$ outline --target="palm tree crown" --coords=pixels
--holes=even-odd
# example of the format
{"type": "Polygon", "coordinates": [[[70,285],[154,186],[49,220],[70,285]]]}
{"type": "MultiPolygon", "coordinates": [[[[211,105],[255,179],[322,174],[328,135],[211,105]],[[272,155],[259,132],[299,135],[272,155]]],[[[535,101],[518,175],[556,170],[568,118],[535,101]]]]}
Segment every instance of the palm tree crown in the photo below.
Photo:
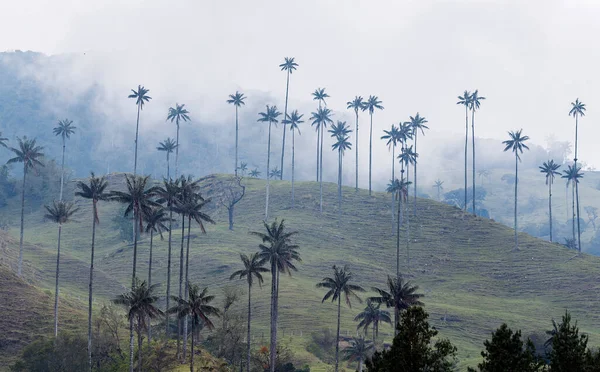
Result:
{"type": "Polygon", "coordinates": [[[529,136],[522,135],[522,129],[516,131],[512,131],[508,132],[510,139],[502,142],[505,146],[504,152],[511,150],[520,161],[520,154],[522,154],[524,149],[530,150],[529,148],[525,143],[525,141],[530,140],[529,136]]]}
{"type": "Polygon", "coordinates": [[[371,95],[365,103],[363,107],[363,111],[368,110],[369,114],[373,114],[375,109],[383,110],[385,108],[380,104],[382,103],[377,96],[375,96],[371,95]]]}
{"type": "Polygon", "coordinates": [[[297,131],[300,135],[300,132],[298,124],[300,124],[304,122],[301,118],[305,115],[304,114],[300,114],[299,115],[298,110],[294,110],[289,114],[287,114],[287,118],[282,121],[282,123],[291,125],[290,126],[290,130],[293,131],[297,131]]]}
{"type": "Polygon", "coordinates": [[[314,126],[316,131],[320,130],[321,126],[326,127],[328,123],[333,123],[331,117],[333,114],[331,110],[328,108],[319,107],[316,112],[312,112],[310,119],[312,122],[312,126],[314,126]]]}
{"type": "Polygon", "coordinates": [[[159,146],[157,148],[158,151],[163,151],[167,153],[171,153],[175,150],[177,146],[176,141],[168,137],[167,139],[162,142],[159,142],[159,146]]]}
{"type": "Polygon", "coordinates": [[[337,124],[333,124],[328,132],[331,133],[331,137],[335,137],[336,141],[332,146],[332,150],[337,150],[343,154],[345,150],[350,150],[352,145],[349,140],[348,134],[352,132],[349,128],[346,122],[338,121],[337,124]]]}
{"type": "Polygon", "coordinates": [[[399,131],[398,127],[393,124],[392,124],[391,128],[388,132],[388,130],[384,130],[385,135],[381,136],[381,139],[386,140],[387,140],[386,144],[391,150],[391,148],[396,146],[399,140],[399,131]]]}
{"type": "Polygon", "coordinates": [[[549,161],[543,163],[543,165],[539,167],[541,173],[545,174],[546,181],[546,185],[551,184],[553,183],[555,176],[560,174],[560,172],[556,171],[560,168],[560,164],[555,163],[554,160],[547,160],[549,161]]]}
{"type": "Polygon", "coordinates": [[[458,96],[458,100],[457,105],[463,105],[467,107],[468,108],[470,108],[471,104],[471,98],[472,94],[469,91],[465,90],[462,96],[458,96]]]}
{"type": "Polygon", "coordinates": [[[46,210],[46,214],[44,216],[46,219],[58,224],[63,224],[69,221],[72,216],[80,209],[75,207],[73,203],[61,201],[53,201],[53,204],[50,206],[44,206],[46,210]]]}
{"type": "Polygon", "coordinates": [[[60,136],[64,139],[69,139],[71,134],[75,132],[76,127],[72,125],[73,123],[74,122],[68,119],[64,119],[59,121],[57,127],[54,128],[53,131],[56,136],[60,136]]]}
{"type": "Polygon", "coordinates": [[[366,333],[368,327],[372,325],[373,329],[373,335],[375,336],[378,330],[379,323],[383,322],[391,324],[391,320],[389,312],[380,308],[381,304],[379,303],[374,303],[373,301],[367,300],[367,305],[363,311],[355,316],[354,320],[359,322],[357,326],[357,329],[363,328],[366,333]]]}
{"type": "Polygon", "coordinates": [[[139,227],[139,231],[143,231],[143,220],[144,216],[151,214],[152,208],[156,208],[160,205],[152,199],[157,194],[158,188],[149,186],[150,176],[134,176],[128,174],[125,176],[126,180],[127,192],[116,191],[112,191],[110,197],[111,200],[126,204],[125,215],[127,216],[133,212],[136,219],[136,223],[139,227]]]}
{"type": "Polygon", "coordinates": [[[137,90],[132,89],[132,94],[129,95],[128,98],[132,98],[136,100],[136,105],[138,105],[142,110],[145,103],[152,99],[152,97],[148,96],[149,89],[147,89],[143,86],[139,85],[137,90]]]}
{"type": "Polygon", "coordinates": [[[181,121],[186,122],[190,120],[189,113],[189,111],[185,108],[185,104],[183,104],[179,105],[177,102],[175,108],[171,107],[170,107],[168,112],[167,121],[175,122],[178,127],[180,122],[181,121]]]}
{"type": "Polygon", "coordinates": [[[348,101],[347,104],[347,109],[353,109],[357,115],[359,110],[364,110],[365,103],[362,96],[355,96],[355,97],[352,101],[348,101]]]}
{"type": "Polygon", "coordinates": [[[291,271],[298,271],[293,261],[302,261],[297,250],[299,246],[292,243],[292,237],[298,233],[296,231],[288,232],[285,229],[285,220],[279,222],[275,221],[270,224],[263,223],[267,233],[257,232],[251,232],[249,233],[260,238],[263,242],[259,246],[259,250],[258,255],[261,261],[268,262],[280,272],[287,273],[291,275],[291,271]]]}
{"type": "Polygon", "coordinates": [[[409,116],[410,120],[410,124],[413,130],[413,134],[420,130],[423,135],[424,135],[424,131],[425,129],[429,129],[430,128],[424,124],[428,123],[428,122],[425,117],[420,116],[419,112],[413,117],[414,116],[409,116]]]}
{"type": "Polygon", "coordinates": [[[272,106],[266,105],[266,111],[264,112],[259,112],[259,119],[256,121],[263,122],[276,124],[279,122],[277,118],[282,114],[278,111],[276,106],[272,106]]]}
{"type": "Polygon", "coordinates": [[[295,61],[295,57],[285,57],[285,59],[284,63],[280,64],[279,66],[281,69],[281,71],[287,71],[291,74],[298,66],[298,65],[295,61]]]}
{"type": "Polygon", "coordinates": [[[341,268],[335,265],[333,267],[334,273],[333,277],[324,277],[321,282],[317,284],[317,288],[323,288],[328,289],[322,300],[322,303],[330,299],[333,303],[339,299],[337,298],[343,298],[344,302],[351,308],[351,298],[355,299],[360,303],[362,301],[356,292],[364,292],[364,289],[360,285],[349,284],[353,277],[352,273],[348,270],[347,265],[341,268]]]}
{"type": "Polygon", "coordinates": [[[478,95],[478,90],[475,90],[471,95],[468,100],[468,105],[470,110],[475,111],[479,109],[480,107],[481,101],[486,99],[485,97],[481,96],[478,95]]]}
{"type": "Polygon", "coordinates": [[[326,98],[327,98],[331,97],[325,92],[325,88],[318,88],[312,93],[313,99],[319,101],[319,103],[323,103],[326,107],[326,98]]]}
{"type": "Polygon", "coordinates": [[[235,94],[231,94],[229,95],[230,99],[227,100],[227,103],[232,104],[237,107],[239,107],[245,104],[244,99],[245,101],[246,97],[243,93],[236,91],[235,94]]]}
{"type": "MultiPolygon", "coordinates": [[[[108,184],[104,176],[96,177],[92,171],[89,180],[89,184],[82,181],[77,181],[76,187],[79,191],[75,191],[75,195],[83,198],[92,200],[94,206],[99,201],[108,200],[109,195],[106,191],[108,184]]],[[[96,224],[100,223],[97,211],[97,208],[94,208],[95,214],[93,217],[96,224]]]]}
{"type": "Polygon", "coordinates": [[[178,318],[183,318],[186,316],[190,316],[194,325],[199,325],[201,322],[210,330],[214,329],[214,325],[209,316],[220,316],[220,311],[215,307],[208,304],[214,300],[214,296],[208,294],[208,289],[204,288],[201,292],[198,285],[194,284],[190,284],[188,294],[188,300],[174,296],[171,298],[176,302],[175,306],[168,310],[170,313],[177,314],[178,318]]]}
{"type": "Polygon", "coordinates": [[[238,277],[242,279],[246,278],[248,285],[249,283],[250,288],[253,284],[254,277],[258,280],[259,285],[262,285],[263,281],[262,273],[268,272],[269,270],[263,266],[264,264],[258,253],[254,253],[249,256],[244,254],[240,254],[241,260],[244,266],[244,268],[235,272],[230,276],[230,280],[238,277]]]}
{"type": "Polygon", "coordinates": [[[574,117],[577,116],[585,116],[586,106],[586,105],[577,98],[576,101],[571,103],[572,107],[570,111],[569,110],[569,115],[574,117]]]}
{"type": "Polygon", "coordinates": [[[163,314],[163,312],[155,305],[160,298],[154,294],[159,284],[148,286],[146,281],[140,281],[136,277],[135,284],[131,290],[116,297],[113,301],[116,304],[125,306],[127,310],[127,318],[130,320],[137,318],[143,323],[138,325],[143,328],[146,326],[145,322],[147,318],[154,318],[163,314]]]}
{"type": "Polygon", "coordinates": [[[17,138],[19,148],[9,148],[16,156],[8,160],[6,164],[19,163],[23,163],[26,170],[31,169],[37,166],[44,166],[39,159],[45,155],[41,152],[43,149],[43,147],[36,144],[36,139],[29,139],[25,136],[22,138],[17,138]]]}
{"type": "Polygon", "coordinates": [[[584,173],[581,172],[581,167],[578,166],[576,169],[573,165],[568,165],[567,169],[563,171],[563,175],[560,177],[567,180],[567,187],[571,182],[575,183],[579,183],[579,179],[583,178],[584,173]]]}

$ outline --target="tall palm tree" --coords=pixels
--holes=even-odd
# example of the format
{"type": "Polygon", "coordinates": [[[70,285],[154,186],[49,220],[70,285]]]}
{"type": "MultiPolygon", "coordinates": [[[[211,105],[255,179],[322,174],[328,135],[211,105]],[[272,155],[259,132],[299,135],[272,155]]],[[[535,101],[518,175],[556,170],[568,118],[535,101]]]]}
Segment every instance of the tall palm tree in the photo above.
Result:
{"type": "Polygon", "coordinates": [[[298,245],[293,244],[292,237],[297,234],[296,230],[291,232],[287,231],[283,219],[279,224],[276,220],[270,224],[263,222],[266,232],[250,232],[250,234],[258,237],[261,241],[258,254],[262,262],[269,263],[272,281],[271,286],[271,318],[269,363],[271,372],[275,372],[277,343],[278,296],[279,290],[279,272],[288,273],[291,277],[291,271],[297,271],[294,261],[302,261],[298,252],[298,245]]]}
{"type": "Polygon", "coordinates": [[[54,128],[53,131],[56,136],[62,136],[62,150],[61,173],[61,179],[60,192],[59,201],[63,199],[64,174],[65,153],[66,143],[66,139],[69,139],[71,134],[75,132],[76,127],[72,125],[74,122],[68,119],[64,119],[59,121],[57,127],[54,128]]]}
{"type": "Polygon", "coordinates": [[[444,181],[437,179],[432,187],[437,189],[437,197],[439,202],[441,199],[441,194],[440,196],[441,190],[445,189],[443,187],[443,185],[444,181]]]}
{"type": "Polygon", "coordinates": [[[370,123],[369,146],[369,195],[373,194],[372,193],[372,142],[373,124],[373,114],[376,109],[382,110],[385,108],[380,104],[382,103],[377,96],[371,95],[364,105],[362,109],[364,111],[368,110],[370,117],[370,123]]]}
{"type": "Polygon", "coordinates": [[[198,285],[191,284],[185,298],[173,296],[176,305],[167,311],[171,313],[176,314],[179,319],[187,319],[188,315],[192,321],[191,344],[190,372],[194,372],[194,347],[196,328],[201,324],[210,330],[214,330],[214,325],[210,317],[220,317],[220,313],[219,309],[210,305],[214,299],[214,295],[208,295],[208,288],[204,288],[201,292],[198,285]]]}
{"type": "Polygon", "coordinates": [[[138,140],[139,126],[140,112],[143,108],[144,104],[150,101],[153,97],[148,96],[149,89],[147,89],[143,86],[139,85],[138,86],[137,90],[131,89],[132,93],[127,97],[135,99],[137,108],[136,132],[135,141],[134,166],[133,174],[135,175],[137,172],[137,158],[138,140]]]}
{"type": "Polygon", "coordinates": [[[363,311],[356,315],[353,321],[359,321],[357,329],[363,328],[365,336],[370,325],[372,328],[372,334],[374,342],[378,338],[379,324],[383,322],[391,325],[391,320],[389,312],[380,308],[381,304],[377,303],[367,300],[367,305],[363,311]]]}
{"type": "Polygon", "coordinates": [[[332,146],[333,151],[338,151],[338,211],[340,222],[341,220],[342,198],[342,181],[343,159],[344,152],[351,149],[352,144],[350,143],[348,134],[352,132],[349,128],[346,122],[338,121],[337,124],[333,124],[329,132],[336,141],[332,146]]]}
{"type": "MultiPolygon", "coordinates": [[[[290,76],[293,72],[299,65],[294,61],[294,57],[285,57],[284,63],[280,64],[281,71],[286,71],[287,78],[286,81],[286,93],[284,111],[284,119],[288,118],[287,111],[288,103],[289,81],[290,76]]],[[[284,164],[285,147],[286,129],[286,121],[282,121],[283,127],[282,151],[281,160],[281,171],[280,180],[283,176],[284,164]]]]}
{"type": "Polygon", "coordinates": [[[8,147],[6,143],[7,141],[8,143],[8,138],[4,137],[2,137],[2,133],[0,130],[0,147],[8,148],[6,147],[8,147]]]}
{"type": "Polygon", "coordinates": [[[471,105],[471,94],[469,91],[465,90],[462,96],[458,96],[458,100],[457,105],[464,105],[465,109],[465,118],[466,122],[465,131],[465,148],[464,165],[465,169],[464,174],[464,209],[466,212],[467,206],[467,170],[468,148],[468,130],[469,132],[468,123],[468,112],[471,105]]]}
{"type": "Polygon", "coordinates": [[[170,153],[171,153],[176,149],[178,145],[177,144],[174,140],[169,137],[164,141],[159,143],[159,145],[157,148],[158,151],[163,151],[166,153],[167,169],[167,180],[171,179],[170,178],[170,153]]]}
{"type": "Polygon", "coordinates": [[[351,339],[349,344],[343,351],[345,355],[345,359],[351,362],[356,361],[358,364],[358,372],[362,372],[363,368],[363,362],[369,359],[374,350],[374,343],[365,339],[366,338],[362,337],[354,337],[351,339]]]}
{"type": "Polygon", "coordinates": [[[294,207],[295,199],[295,132],[297,131],[300,135],[301,133],[299,129],[299,124],[303,123],[302,117],[305,115],[299,114],[297,110],[293,110],[290,115],[286,115],[286,119],[281,122],[290,125],[290,130],[292,133],[292,207],[294,207]]]}
{"type": "Polygon", "coordinates": [[[245,105],[244,101],[246,98],[243,93],[237,92],[228,96],[231,98],[227,100],[227,103],[235,105],[235,115],[236,119],[235,134],[236,132],[235,139],[235,174],[237,177],[238,167],[238,108],[243,105],[245,105]]]}
{"type": "Polygon", "coordinates": [[[131,214],[133,215],[134,233],[133,259],[132,278],[132,287],[134,286],[136,277],[137,255],[137,247],[140,231],[143,231],[143,226],[144,216],[151,214],[152,208],[156,208],[160,205],[153,199],[157,192],[157,187],[150,186],[150,177],[125,174],[127,192],[111,191],[110,200],[125,204],[127,205],[123,216],[127,217],[131,214]]]}
{"type": "Polygon", "coordinates": [[[100,222],[98,214],[98,202],[101,201],[108,200],[110,194],[106,192],[108,184],[104,177],[96,177],[94,173],[92,172],[88,182],[78,181],[76,185],[76,190],[75,195],[92,201],[92,234],[91,247],[90,270],[88,289],[88,342],[87,347],[90,372],[92,368],[92,315],[93,293],[93,278],[94,264],[95,242],[96,225],[100,222]]]}
{"type": "MultiPolygon", "coordinates": [[[[142,371],[142,333],[149,325],[147,321],[163,315],[163,312],[158,308],[157,304],[159,297],[154,293],[159,284],[149,285],[144,281],[140,281],[136,277],[131,290],[116,297],[113,301],[115,304],[124,306],[127,311],[127,317],[130,323],[130,329],[134,329],[134,320],[137,326],[138,342],[138,371],[142,371]]],[[[129,371],[133,372],[134,364],[134,342],[133,333],[130,333],[130,362],[129,371]]]]}
{"type": "Polygon", "coordinates": [[[14,153],[15,157],[11,158],[7,161],[7,164],[19,163],[23,163],[23,179],[21,201],[20,233],[18,270],[18,276],[21,276],[22,270],[23,248],[24,218],[25,197],[26,179],[28,170],[44,166],[40,160],[44,155],[41,151],[43,150],[43,147],[36,144],[36,139],[29,139],[26,137],[21,138],[17,138],[18,142],[18,148],[11,147],[10,150],[14,153]]]}
{"type": "Polygon", "coordinates": [[[353,109],[355,113],[355,153],[356,157],[355,162],[355,189],[357,193],[358,191],[358,146],[359,132],[358,134],[359,127],[358,125],[359,121],[359,117],[358,112],[363,109],[365,103],[362,96],[356,96],[353,100],[347,102],[347,109],[353,109]]]}
{"type": "Polygon", "coordinates": [[[256,168],[251,171],[250,170],[249,176],[252,178],[259,178],[261,174],[261,172],[256,168]]]}
{"type": "MultiPolygon", "coordinates": [[[[577,163],[578,159],[577,155],[578,151],[578,118],[584,116],[585,117],[586,105],[577,98],[576,101],[571,103],[572,107],[568,115],[575,117],[576,124],[575,133],[575,144],[574,163],[574,167],[577,168],[577,163]]],[[[577,208],[578,230],[578,235],[580,238],[579,217],[579,205],[578,186],[578,182],[575,183],[576,197],[577,208]]],[[[581,253],[581,243],[579,238],[578,240],[578,249],[581,253]]]]}
{"type": "Polygon", "coordinates": [[[57,202],[56,201],[50,206],[45,206],[46,211],[45,218],[53,222],[58,224],[57,254],[56,267],[55,295],[54,308],[54,337],[58,337],[58,307],[59,285],[60,261],[61,234],[62,230],[62,225],[70,221],[73,214],[77,212],[79,208],[75,208],[73,204],[71,203],[61,201],[57,202]]]}
{"type": "MultiPolygon", "coordinates": [[[[395,162],[396,164],[395,148],[400,140],[398,127],[392,124],[390,130],[384,130],[384,134],[380,139],[387,140],[386,144],[388,148],[392,153],[392,176],[391,180],[395,180],[395,162]]],[[[395,197],[392,192],[391,210],[392,220],[392,233],[394,229],[394,213],[395,197]]]]}
{"type": "Polygon", "coordinates": [[[327,108],[319,107],[317,112],[312,112],[310,120],[312,120],[312,125],[316,127],[320,134],[319,135],[321,140],[320,147],[321,145],[319,158],[320,164],[318,168],[319,172],[318,180],[320,183],[320,211],[322,214],[323,196],[323,181],[322,176],[323,170],[323,166],[322,162],[323,158],[323,146],[324,128],[326,128],[328,123],[333,123],[333,120],[331,118],[332,114],[331,110],[327,108]]]}
{"type": "MultiPolygon", "coordinates": [[[[417,161],[418,154],[413,151],[413,146],[408,146],[404,145],[403,151],[398,157],[401,163],[406,167],[407,175],[407,180],[409,179],[409,175],[410,165],[416,165],[417,161]]],[[[410,220],[410,214],[407,209],[406,216],[406,240],[407,262],[407,270],[410,270],[410,220]]],[[[411,182],[406,183],[407,193],[407,199],[408,197],[408,187],[410,187],[411,182]]],[[[408,201],[406,206],[408,210],[408,201]]]]}
{"type": "MultiPolygon", "coordinates": [[[[182,215],[187,216],[188,220],[187,245],[185,256],[185,285],[184,289],[185,299],[187,300],[189,281],[189,267],[191,232],[191,225],[193,221],[197,223],[201,230],[201,233],[205,234],[206,232],[203,222],[214,223],[210,216],[201,210],[210,202],[210,199],[204,199],[199,193],[195,193],[187,197],[185,197],[176,202],[176,211],[182,215]]],[[[184,339],[183,346],[183,358],[186,359],[187,339],[187,317],[183,324],[183,335],[184,339]]]]}
{"type": "MultiPolygon", "coordinates": [[[[163,185],[156,189],[156,194],[158,198],[157,202],[163,204],[169,211],[168,224],[168,247],[167,270],[166,308],[169,309],[170,302],[171,278],[172,247],[172,233],[173,211],[177,200],[180,195],[181,190],[180,187],[180,179],[170,180],[172,179],[163,179],[163,185]]],[[[169,315],[167,311],[166,318],[166,331],[167,339],[170,339],[170,328],[169,315]]]]}
{"type": "Polygon", "coordinates": [[[518,250],[517,216],[518,188],[518,164],[520,160],[520,154],[522,154],[524,149],[529,151],[529,147],[525,143],[529,138],[528,136],[522,135],[522,129],[516,131],[512,131],[508,132],[509,135],[509,139],[502,142],[505,146],[504,152],[511,150],[515,155],[515,189],[514,212],[514,220],[515,242],[515,250],[518,250]]]}
{"type": "MultiPolygon", "coordinates": [[[[575,208],[576,201],[578,198],[578,191],[577,184],[579,183],[579,179],[584,177],[582,172],[581,174],[581,167],[577,167],[569,165],[567,169],[563,171],[562,179],[563,178],[567,179],[567,189],[570,183],[571,184],[572,196],[572,238],[574,242],[577,242],[580,237],[579,207],[577,203],[577,212],[575,208]],[[577,219],[577,225],[578,237],[575,236],[575,219],[577,219]]],[[[578,250],[580,253],[580,246],[578,243],[578,250]]]]}
{"type": "Polygon", "coordinates": [[[270,162],[271,140],[271,130],[272,124],[276,124],[279,122],[277,118],[281,115],[276,106],[272,106],[266,105],[266,112],[260,112],[258,122],[268,123],[269,127],[268,132],[267,171],[266,193],[265,214],[265,220],[268,220],[270,182],[269,178],[270,170],[270,162]]]}
{"type": "Polygon", "coordinates": [[[387,188],[387,192],[392,193],[398,201],[397,213],[396,242],[397,253],[396,262],[396,274],[400,275],[400,228],[402,224],[403,220],[403,210],[402,206],[403,202],[407,200],[409,181],[406,181],[403,175],[403,170],[402,175],[400,180],[397,178],[390,183],[387,188]]]}
{"type": "Polygon", "coordinates": [[[549,160],[543,163],[539,168],[541,173],[545,174],[545,181],[548,186],[549,198],[549,230],[550,242],[554,241],[553,240],[552,231],[553,233],[552,222],[552,185],[554,181],[555,176],[561,173],[557,171],[561,166],[553,161],[555,160],[549,160]]]}
{"type": "Polygon", "coordinates": [[[475,120],[474,122],[475,111],[480,108],[481,101],[487,98],[478,95],[478,90],[475,90],[472,94],[469,101],[469,105],[471,110],[472,117],[471,118],[472,132],[471,130],[472,140],[472,191],[473,195],[472,202],[473,214],[476,214],[475,203],[475,170],[476,168],[475,163],[476,158],[475,143],[474,126],[475,120]]]}
{"type": "Polygon", "coordinates": [[[175,178],[179,177],[178,176],[178,152],[180,147],[179,142],[180,122],[186,122],[190,120],[189,116],[190,112],[185,108],[185,104],[180,104],[176,103],[175,107],[170,107],[168,112],[167,121],[171,120],[171,123],[175,122],[177,131],[176,138],[176,146],[175,150],[176,156],[175,163],[175,178]]]}
{"type": "MultiPolygon", "coordinates": [[[[322,131],[319,125],[313,122],[312,126],[316,126],[317,135],[317,139],[316,150],[317,154],[316,163],[317,161],[316,172],[317,176],[316,179],[317,183],[319,181],[322,173],[320,173],[320,168],[322,164],[321,158],[323,153],[322,148],[323,150],[322,142],[323,144],[322,135],[322,131]]],[[[312,94],[314,100],[318,101],[318,106],[320,110],[323,106],[327,107],[326,98],[331,97],[325,92],[325,88],[317,88],[312,94]]]]}
{"type": "MultiPolygon", "coordinates": [[[[416,153],[417,151],[417,140],[419,129],[421,132],[424,136],[424,130],[429,128],[425,124],[429,122],[417,112],[416,116],[410,116],[410,124],[413,130],[414,146],[416,153]]],[[[414,164],[414,183],[413,187],[414,193],[414,209],[413,213],[416,217],[417,209],[417,161],[414,164]]]]}
{"type": "Polygon", "coordinates": [[[413,286],[411,282],[403,279],[401,275],[398,275],[394,278],[388,275],[387,282],[387,288],[385,289],[374,287],[371,289],[378,294],[377,295],[369,298],[372,302],[386,305],[386,307],[394,309],[394,324],[395,334],[399,333],[397,327],[399,323],[399,318],[400,312],[411,306],[423,306],[422,302],[419,299],[424,295],[417,293],[419,286],[413,286]]]}
{"type": "Polygon", "coordinates": [[[337,323],[335,365],[335,371],[338,372],[339,360],[339,342],[340,330],[341,308],[341,302],[342,296],[350,309],[351,307],[351,298],[356,299],[360,304],[362,301],[356,292],[363,292],[365,291],[361,286],[350,283],[353,277],[347,266],[341,268],[335,265],[332,268],[334,272],[333,277],[324,277],[321,282],[316,285],[317,288],[324,288],[328,290],[322,299],[322,303],[329,299],[333,302],[337,301],[337,323]]]}
{"type": "Polygon", "coordinates": [[[246,364],[247,372],[250,372],[251,346],[250,347],[251,333],[251,291],[255,277],[261,287],[264,280],[262,274],[270,271],[264,267],[264,263],[260,258],[258,253],[255,253],[249,256],[240,253],[240,258],[244,266],[244,268],[235,272],[230,276],[230,280],[238,277],[243,280],[245,277],[248,284],[248,305],[247,328],[247,355],[246,364]]]}

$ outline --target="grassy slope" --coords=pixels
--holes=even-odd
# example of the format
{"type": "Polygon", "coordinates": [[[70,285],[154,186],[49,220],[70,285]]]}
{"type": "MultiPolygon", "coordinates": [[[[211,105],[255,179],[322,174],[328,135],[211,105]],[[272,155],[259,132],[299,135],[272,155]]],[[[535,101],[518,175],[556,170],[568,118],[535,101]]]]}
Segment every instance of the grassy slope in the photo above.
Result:
{"type": "MultiPolygon", "coordinates": [[[[513,328],[521,328],[524,333],[548,329],[552,318],[559,318],[566,308],[573,312],[583,331],[589,333],[594,344],[600,344],[600,317],[595,313],[600,304],[599,292],[600,258],[585,255],[572,259],[573,251],[520,234],[521,250],[513,253],[513,233],[511,229],[488,220],[465,215],[457,209],[428,200],[419,200],[419,217],[411,220],[411,267],[409,278],[420,287],[433,324],[458,347],[462,366],[476,364],[484,338],[505,320],[513,328]],[[446,314],[448,322],[441,320],[446,314]]],[[[290,209],[290,182],[272,182],[272,217],[286,218],[287,226],[299,232],[297,238],[303,260],[293,277],[282,278],[280,306],[280,334],[302,359],[318,368],[324,366],[303,349],[310,332],[335,327],[335,313],[333,304],[320,304],[323,293],[314,286],[323,276],[329,275],[332,264],[349,264],[358,282],[366,288],[383,285],[387,274],[395,271],[395,241],[390,220],[389,195],[376,192],[372,198],[362,189],[357,195],[352,188],[344,188],[344,216],[341,223],[337,221],[336,185],[325,184],[324,215],[318,213],[318,183],[306,182],[297,184],[297,209],[290,209]]],[[[229,285],[228,276],[239,267],[239,252],[255,252],[258,242],[246,232],[261,229],[264,207],[264,180],[247,180],[247,197],[237,207],[235,232],[227,230],[225,209],[213,205],[210,211],[217,221],[217,225],[207,227],[207,235],[194,235],[192,240],[191,281],[211,287],[211,292],[219,294],[216,288],[229,285]]],[[[104,203],[100,208],[102,224],[98,232],[96,292],[98,302],[105,301],[121,291],[130,280],[132,248],[120,242],[110,222],[118,206],[104,203]]],[[[90,230],[90,206],[83,201],[79,221],[64,228],[64,248],[71,259],[63,266],[64,294],[84,299],[87,289],[87,270],[90,230]]],[[[56,226],[42,222],[41,213],[28,216],[26,240],[34,245],[27,246],[26,260],[37,268],[35,275],[43,287],[53,288],[53,260],[56,226]]],[[[263,289],[255,288],[255,342],[260,344],[261,334],[268,340],[269,290],[268,281],[263,289]]],[[[166,242],[157,241],[153,278],[164,281],[166,274],[166,242]]],[[[343,309],[342,334],[355,332],[355,324],[352,319],[362,306],[355,303],[352,309],[343,309]]],[[[141,247],[138,271],[147,273],[147,246],[145,241],[141,247]]],[[[406,273],[406,245],[402,237],[402,271],[406,273]]],[[[178,269],[171,284],[177,289],[178,269]]],[[[178,249],[174,248],[174,263],[178,263],[178,249]]],[[[179,242],[180,232],[176,231],[173,239],[179,242]]],[[[112,184],[119,184],[121,180],[117,176],[112,184]]],[[[384,328],[383,333],[392,332],[391,328],[384,328]]]]}

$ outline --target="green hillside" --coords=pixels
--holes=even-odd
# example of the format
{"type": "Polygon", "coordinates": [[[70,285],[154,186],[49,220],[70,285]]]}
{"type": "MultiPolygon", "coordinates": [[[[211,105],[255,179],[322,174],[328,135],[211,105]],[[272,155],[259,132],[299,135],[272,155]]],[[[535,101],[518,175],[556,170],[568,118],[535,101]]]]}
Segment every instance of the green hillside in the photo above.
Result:
{"type": "MultiPolygon", "coordinates": [[[[465,214],[456,208],[427,199],[418,199],[418,218],[411,217],[410,272],[406,267],[406,240],[403,233],[401,252],[402,270],[409,279],[420,286],[432,324],[458,347],[461,367],[477,364],[484,339],[504,321],[526,334],[551,328],[551,318],[559,319],[567,307],[594,345],[600,344],[600,291],[600,258],[587,255],[576,256],[565,247],[520,234],[520,251],[513,251],[513,230],[491,220],[465,214]]],[[[338,222],[336,184],[325,184],[324,214],[318,212],[319,188],[315,182],[296,183],[296,208],[290,209],[290,183],[285,181],[273,181],[271,185],[271,216],[285,219],[289,228],[299,232],[296,238],[303,261],[292,277],[282,277],[280,305],[280,334],[301,359],[319,370],[323,365],[305,349],[310,333],[335,327],[335,313],[333,304],[321,304],[323,291],[315,288],[315,284],[330,271],[332,264],[348,264],[362,287],[383,286],[387,275],[395,271],[395,236],[392,232],[390,194],[376,193],[370,198],[365,190],[355,193],[353,188],[344,188],[343,220],[338,222]]],[[[229,275],[239,267],[239,252],[256,252],[258,241],[247,232],[262,230],[265,191],[263,180],[243,179],[247,186],[246,197],[237,205],[235,231],[227,230],[227,210],[214,201],[208,211],[218,224],[207,226],[207,235],[200,235],[199,229],[192,229],[191,281],[208,286],[213,293],[220,295],[218,288],[230,284],[229,275]]],[[[130,280],[132,247],[122,241],[110,221],[121,208],[117,204],[100,203],[95,289],[97,304],[105,302],[122,291],[130,280]]],[[[63,297],[73,302],[86,296],[91,225],[91,206],[81,199],[77,221],[63,228],[65,258],[61,276],[63,297]]],[[[42,212],[34,209],[27,217],[25,257],[26,279],[45,289],[53,288],[56,226],[43,221],[42,212]]],[[[255,344],[268,339],[269,290],[268,281],[261,291],[257,286],[255,297],[255,344]]],[[[162,281],[161,291],[165,289],[167,242],[156,239],[153,279],[162,281]]],[[[356,324],[351,320],[362,307],[356,302],[352,309],[342,309],[342,334],[354,335],[356,324]]],[[[11,240],[4,249],[9,264],[14,265],[19,243],[11,240]]],[[[147,273],[147,239],[141,243],[138,271],[147,273]]],[[[205,195],[214,194],[214,182],[230,176],[219,175],[204,178],[205,195]]],[[[110,175],[111,188],[122,187],[122,175],[110,175]]],[[[12,281],[3,277],[0,288],[16,288],[12,281]]],[[[11,236],[18,236],[18,225],[12,224],[11,236]]],[[[181,241],[180,231],[174,231],[174,241],[181,241]]],[[[172,284],[176,286],[178,271],[175,267],[172,284]]],[[[381,332],[391,334],[392,328],[385,326],[381,332]]],[[[233,282],[243,287],[243,282],[233,282]]]]}

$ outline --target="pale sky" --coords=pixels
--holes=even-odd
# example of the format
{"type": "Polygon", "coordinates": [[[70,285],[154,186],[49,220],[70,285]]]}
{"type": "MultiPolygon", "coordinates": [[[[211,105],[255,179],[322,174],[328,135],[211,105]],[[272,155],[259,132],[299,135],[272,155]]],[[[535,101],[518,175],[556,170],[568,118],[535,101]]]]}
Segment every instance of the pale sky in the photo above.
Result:
{"type": "Polygon", "coordinates": [[[356,95],[378,95],[386,109],[374,115],[378,132],[419,112],[428,118],[432,134],[464,134],[464,110],[456,104],[456,97],[464,91],[478,89],[486,99],[476,117],[477,136],[503,140],[507,130],[523,128],[535,143],[543,145],[549,133],[563,140],[573,140],[574,122],[568,115],[571,101],[578,97],[589,107],[580,125],[580,159],[598,166],[600,157],[598,115],[600,76],[600,49],[596,46],[600,28],[600,2],[591,0],[463,1],[304,0],[300,1],[270,0],[241,1],[125,0],[78,1],[74,0],[3,0],[0,7],[0,50],[32,50],[52,54],[71,53],[85,55],[87,63],[71,73],[73,82],[84,76],[101,81],[119,97],[140,82],[151,89],[155,98],[166,102],[196,100],[202,104],[199,115],[209,118],[219,114],[225,107],[224,99],[236,89],[264,91],[277,98],[281,108],[285,89],[285,74],[277,68],[285,56],[293,56],[300,65],[290,80],[290,107],[312,105],[310,94],[316,87],[325,87],[330,95],[329,106],[339,112],[346,111],[346,102],[356,95]]]}

